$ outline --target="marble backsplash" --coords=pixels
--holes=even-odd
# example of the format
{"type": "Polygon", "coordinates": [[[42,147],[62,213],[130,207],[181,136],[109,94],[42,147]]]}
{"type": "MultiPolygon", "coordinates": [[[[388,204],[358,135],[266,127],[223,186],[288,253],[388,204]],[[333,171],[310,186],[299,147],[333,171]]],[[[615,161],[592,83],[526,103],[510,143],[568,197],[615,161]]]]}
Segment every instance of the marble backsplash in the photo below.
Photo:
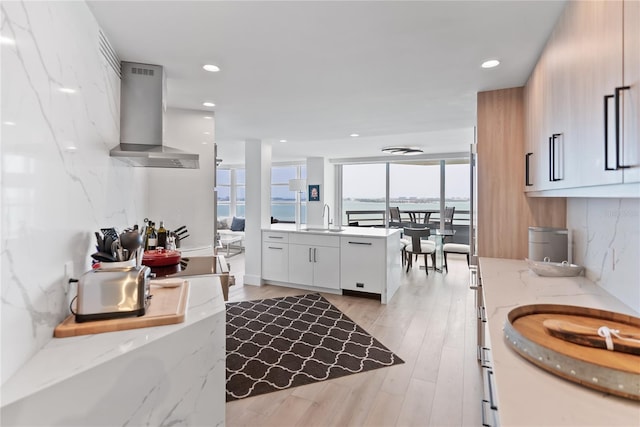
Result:
{"type": "Polygon", "coordinates": [[[636,311],[640,312],[640,199],[567,198],[567,227],[573,232],[573,262],[586,267],[586,276],[636,311]]]}
{"type": "Polygon", "coordinates": [[[1,2],[2,63],[1,146],[2,177],[1,188],[2,235],[1,262],[1,378],[3,383],[44,344],[51,339],[53,329],[68,313],[68,287],[64,279],[66,264],[70,269],[69,274],[76,277],[90,268],[90,254],[95,251],[94,231],[111,226],[122,228],[140,222],[147,209],[147,172],[143,169],[130,167],[109,157],[109,150],[119,142],[119,112],[120,80],[103,59],[98,48],[98,25],[85,2],[11,2],[1,2]]]}

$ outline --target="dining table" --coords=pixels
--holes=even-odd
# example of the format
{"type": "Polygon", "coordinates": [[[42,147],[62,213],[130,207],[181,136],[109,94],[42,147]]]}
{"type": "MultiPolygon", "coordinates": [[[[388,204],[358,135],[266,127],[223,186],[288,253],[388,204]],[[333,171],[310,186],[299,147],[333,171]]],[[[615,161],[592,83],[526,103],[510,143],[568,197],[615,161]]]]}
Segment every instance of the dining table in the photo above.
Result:
{"type": "Polygon", "coordinates": [[[425,224],[429,222],[431,214],[435,213],[439,213],[441,211],[438,209],[408,209],[404,210],[400,210],[401,217],[403,213],[408,215],[410,219],[410,222],[415,223],[421,223],[425,224]]]}
{"type": "Polygon", "coordinates": [[[439,228],[430,230],[435,237],[436,247],[436,266],[434,266],[435,271],[442,272],[444,263],[444,250],[443,252],[444,241],[447,237],[451,237],[455,235],[456,231],[455,229],[444,229],[439,228]]]}

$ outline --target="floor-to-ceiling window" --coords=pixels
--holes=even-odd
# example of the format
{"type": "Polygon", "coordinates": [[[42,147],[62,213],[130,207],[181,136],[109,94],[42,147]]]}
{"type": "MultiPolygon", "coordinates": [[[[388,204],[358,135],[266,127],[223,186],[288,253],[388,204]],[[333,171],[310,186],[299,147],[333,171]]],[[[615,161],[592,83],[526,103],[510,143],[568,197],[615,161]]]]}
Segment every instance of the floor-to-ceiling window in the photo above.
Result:
{"type": "MultiPolygon", "coordinates": [[[[289,189],[289,179],[306,179],[306,165],[301,164],[282,166],[273,166],[271,172],[271,214],[273,218],[285,222],[294,222],[296,205],[300,201],[302,219],[306,218],[306,192],[297,193],[289,189]]],[[[245,168],[228,167],[230,168],[217,168],[217,189],[218,218],[233,217],[245,217],[245,168]]]]}
{"type": "Polygon", "coordinates": [[[245,217],[245,192],[246,188],[245,183],[245,169],[235,169],[235,178],[234,182],[235,190],[236,216],[241,217],[245,217]]]}
{"type": "Polygon", "coordinates": [[[460,223],[468,224],[469,219],[470,197],[470,173],[468,160],[455,162],[451,161],[447,161],[445,167],[445,198],[447,206],[454,206],[456,209],[455,220],[460,223]]]}
{"type": "Polygon", "coordinates": [[[342,164],[342,208],[343,224],[352,223],[361,226],[366,225],[384,226],[384,215],[387,206],[400,208],[401,214],[401,221],[410,221],[423,222],[427,216],[431,226],[437,226],[440,218],[441,208],[452,206],[456,208],[454,216],[454,227],[458,225],[456,241],[466,241],[469,213],[469,161],[465,158],[444,161],[444,159],[388,162],[388,195],[386,190],[387,182],[387,163],[353,164],[342,164]]]}
{"type": "Polygon", "coordinates": [[[342,166],[342,199],[343,218],[342,223],[346,225],[350,224],[355,225],[373,225],[380,220],[380,212],[384,214],[386,203],[386,165],[383,163],[375,164],[346,164],[342,166]],[[371,211],[370,215],[358,212],[371,211]]]}
{"type": "Polygon", "coordinates": [[[306,217],[306,191],[297,192],[289,189],[289,181],[293,179],[306,179],[306,165],[289,165],[287,166],[274,166],[271,170],[271,216],[280,222],[294,222],[295,218],[296,206],[299,200],[301,208],[301,217],[303,221],[306,217]]]}
{"type": "Polygon", "coordinates": [[[234,168],[224,169],[218,168],[216,172],[216,188],[218,196],[217,199],[217,212],[218,218],[230,217],[234,216],[243,217],[245,210],[245,170],[240,168],[234,168]]]}
{"type": "Polygon", "coordinates": [[[216,174],[217,205],[217,214],[219,218],[231,216],[231,178],[232,170],[228,169],[217,169],[216,174]]]}
{"type": "Polygon", "coordinates": [[[440,208],[440,161],[433,162],[413,163],[390,163],[389,168],[389,206],[400,208],[402,220],[410,220],[410,214],[416,222],[424,223],[425,217],[428,221],[431,215],[437,216],[440,208]]]}

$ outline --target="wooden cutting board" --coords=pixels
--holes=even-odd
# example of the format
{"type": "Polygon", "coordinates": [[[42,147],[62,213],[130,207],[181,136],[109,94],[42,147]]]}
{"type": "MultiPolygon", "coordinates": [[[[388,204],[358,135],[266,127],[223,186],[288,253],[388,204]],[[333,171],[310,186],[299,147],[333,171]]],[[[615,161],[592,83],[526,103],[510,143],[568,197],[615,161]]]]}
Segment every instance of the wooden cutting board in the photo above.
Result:
{"type": "Polygon", "coordinates": [[[151,292],[152,298],[144,316],[92,321],[77,323],[73,314],[69,316],[54,329],[54,337],[60,338],[99,333],[110,332],[180,323],[184,321],[189,293],[189,282],[185,280],[175,280],[179,285],[175,287],[162,287],[151,285],[151,292]]]}

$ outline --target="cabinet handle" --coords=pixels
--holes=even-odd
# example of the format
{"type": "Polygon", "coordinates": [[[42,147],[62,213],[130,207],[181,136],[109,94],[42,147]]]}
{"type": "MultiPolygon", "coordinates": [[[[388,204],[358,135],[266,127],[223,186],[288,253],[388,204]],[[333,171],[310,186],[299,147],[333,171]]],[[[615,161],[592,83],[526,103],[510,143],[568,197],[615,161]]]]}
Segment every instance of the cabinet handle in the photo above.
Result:
{"type": "Polygon", "coordinates": [[[360,242],[350,241],[347,243],[351,244],[366,245],[372,245],[372,243],[368,242],[360,242]]]}
{"type": "Polygon", "coordinates": [[[630,165],[623,165],[620,160],[620,125],[621,121],[620,102],[620,92],[623,90],[629,90],[630,86],[615,87],[614,97],[615,107],[615,127],[616,149],[616,169],[630,168],[630,165]]]}
{"type": "Polygon", "coordinates": [[[530,152],[525,154],[525,186],[530,186],[534,185],[530,182],[530,156],[534,153],[530,152]]]}
{"type": "Polygon", "coordinates": [[[359,288],[364,288],[365,285],[363,284],[365,283],[357,282],[356,283],[356,287],[359,288]]]}
{"type": "Polygon", "coordinates": [[[311,251],[312,253],[312,248],[309,248],[309,253],[308,251],[309,258],[309,262],[312,262],[312,258],[311,251]]]}
{"type": "Polygon", "coordinates": [[[556,139],[563,134],[554,133],[549,139],[550,155],[549,153],[550,158],[549,163],[549,176],[550,176],[549,180],[553,182],[562,180],[562,178],[556,177],[556,158],[555,154],[556,148],[556,139]]]}
{"type": "MultiPolygon", "coordinates": [[[[557,133],[555,134],[553,134],[552,137],[554,145],[554,161],[556,160],[555,156],[556,144],[556,140],[563,134],[557,133]]],[[[554,166],[554,179],[555,181],[559,181],[563,179],[563,177],[556,177],[555,172],[555,163],[554,166]]],[[[558,171],[560,172],[560,167],[558,167],[558,171]]],[[[560,155],[558,158],[558,162],[560,159],[560,155]]],[[[557,162],[556,162],[556,163],[560,164],[557,162]]]]}
{"type": "Polygon", "coordinates": [[[285,237],[281,236],[268,236],[269,238],[278,239],[282,239],[285,237]]]}
{"type": "Polygon", "coordinates": [[[554,157],[553,156],[553,142],[552,137],[549,137],[549,181],[554,181],[553,170],[554,157]]]}
{"type": "Polygon", "coordinates": [[[608,121],[609,112],[608,109],[609,99],[614,98],[614,95],[605,95],[604,98],[604,151],[605,149],[604,156],[604,165],[606,171],[616,170],[616,168],[609,167],[608,150],[609,152],[608,143],[608,136],[609,132],[608,121]]]}
{"type": "Polygon", "coordinates": [[[281,250],[284,248],[280,247],[272,247],[270,246],[267,248],[272,249],[281,250]]]}
{"type": "Polygon", "coordinates": [[[313,248],[313,259],[314,263],[317,262],[317,248],[313,248]]]}
{"type": "Polygon", "coordinates": [[[485,400],[487,399],[482,399],[481,404],[481,425],[484,427],[492,427],[492,425],[488,423],[488,422],[485,416],[485,408],[489,405],[489,401],[485,400]]]}
{"type": "Polygon", "coordinates": [[[497,410],[498,408],[495,402],[494,401],[494,395],[493,388],[492,384],[493,370],[487,370],[487,377],[489,392],[489,398],[490,408],[493,410],[497,410]]]}

